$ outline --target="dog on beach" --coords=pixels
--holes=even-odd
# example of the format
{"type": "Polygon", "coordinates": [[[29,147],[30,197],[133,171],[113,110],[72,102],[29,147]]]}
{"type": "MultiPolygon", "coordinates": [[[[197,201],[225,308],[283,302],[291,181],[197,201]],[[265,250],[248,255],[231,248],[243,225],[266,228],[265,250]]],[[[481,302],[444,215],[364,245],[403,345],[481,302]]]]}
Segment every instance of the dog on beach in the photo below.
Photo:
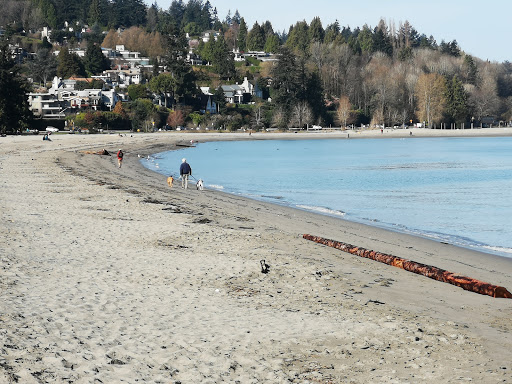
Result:
{"type": "Polygon", "coordinates": [[[173,187],[173,183],[174,179],[172,176],[170,176],[167,178],[167,182],[169,186],[170,187],[172,188],[173,187]]]}
{"type": "Polygon", "coordinates": [[[201,192],[204,188],[203,181],[202,179],[199,179],[196,184],[196,188],[197,190],[201,190],[201,192]]]}

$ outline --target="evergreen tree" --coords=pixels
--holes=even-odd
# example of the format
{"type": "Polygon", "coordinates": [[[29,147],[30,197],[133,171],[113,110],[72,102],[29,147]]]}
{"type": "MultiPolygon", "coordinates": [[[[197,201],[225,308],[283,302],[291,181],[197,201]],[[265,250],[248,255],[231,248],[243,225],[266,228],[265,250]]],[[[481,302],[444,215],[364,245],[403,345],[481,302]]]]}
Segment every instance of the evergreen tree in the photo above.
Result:
{"type": "Polygon", "coordinates": [[[102,32],[101,28],[98,23],[96,23],[91,27],[91,31],[88,33],[83,34],[83,39],[87,41],[88,45],[92,43],[95,44],[101,44],[104,38],[102,32]]]}
{"type": "Polygon", "coordinates": [[[176,87],[174,91],[174,96],[177,101],[184,100],[186,96],[193,97],[197,94],[197,89],[195,83],[195,76],[191,66],[186,60],[186,56],[188,51],[188,43],[186,37],[178,27],[174,24],[168,26],[163,37],[165,41],[164,45],[165,51],[162,61],[175,80],[176,87]]]}
{"type": "Polygon", "coordinates": [[[306,22],[302,21],[303,22],[297,22],[291,29],[285,44],[297,54],[306,57],[308,56],[309,52],[310,41],[308,32],[309,28],[306,22]]]}
{"type": "Polygon", "coordinates": [[[358,37],[352,36],[348,39],[347,43],[348,45],[351,49],[354,54],[360,55],[362,52],[358,37]]]}
{"type": "Polygon", "coordinates": [[[304,102],[312,110],[314,119],[320,117],[323,113],[323,92],[320,78],[318,73],[309,71],[306,58],[295,56],[291,50],[287,47],[281,47],[280,52],[280,59],[273,68],[272,73],[272,77],[271,96],[278,109],[283,111],[288,121],[295,106],[300,105],[304,106],[304,102]]]}
{"type": "Polygon", "coordinates": [[[53,3],[49,0],[35,0],[37,5],[41,11],[44,19],[47,25],[53,29],[57,28],[57,17],[55,7],[53,3]]]}
{"type": "Polygon", "coordinates": [[[91,0],[91,2],[88,15],[89,15],[88,20],[90,25],[93,25],[100,22],[100,11],[99,0],[91,0]]]}
{"type": "Polygon", "coordinates": [[[419,38],[419,47],[433,49],[433,50],[437,49],[437,43],[433,36],[428,37],[424,34],[422,34],[419,38]]]}
{"type": "Polygon", "coordinates": [[[197,49],[198,52],[201,58],[209,64],[212,62],[214,53],[213,54],[215,41],[214,39],[210,39],[209,41],[205,43],[201,40],[197,49]]]}
{"type": "Polygon", "coordinates": [[[225,97],[222,87],[219,86],[215,91],[213,95],[213,99],[216,104],[217,104],[218,111],[221,115],[222,114],[226,112],[226,107],[227,103],[225,97]]]}
{"type": "Polygon", "coordinates": [[[146,20],[147,20],[146,28],[149,32],[153,32],[157,29],[158,25],[158,13],[159,15],[157,3],[155,2],[149,8],[148,7],[146,20]]]}
{"type": "Polygon", "coordinates": [[[222,28],[222,24],[218,17],[218,13],[216,8],[214,8],[213,11],[213,29],[215,30],[219,30],[222,28]]]}
{"type": "Polygon", "coordinates": [[[263,51],[266,39],[265,34],[263,30],[256,21],[249,33],[248,32],[247,38],[246,47],[248,51],[263,51]]]}
{"type": "Polygon", "coordinates": [[[376,51],[382,52],[388,55],[388,56],[392,56],[393,52],[393,49],[391,41],[389,37],[382,28],[377,28],[373,36],[373,50],[376,51]]]}
{"type": "Polygon", "coordinates": [[[267,38],[264,49],[265,52],[273,53],[277,53],[279,49],[280,45],[279,37],[277,35],[273,34],[267,38]]]}
{"type": "Polygon", "coordinates": [[[268,38],[268,36],[270,36],[274,34],[274,31],[271,22],[267,20],[267,21],[263,23],[261,27],[266,38],[268,38]]]}
{"type": "Polygon", "coordinates": [[[79,20],[79,3],[75,1],[61,0],[51,0],[55,8],[57,19],[57,26],[63,26],[65,22],[71,23],[75,21],[79,20]]]}
{"type": "Polygon", "coordinates": [[[176,25],[182,25],[183,16],[185,11],[185,5],[183,4],[183,0],[173,0],[171,4],[169,10],[169,14],[171,19],[172,20],[170,21],[176,25]]]}
{"type": "Polygon", "coordinates": [[[138,99],[142,99],[147,97],[148,93],[147,90],[147,86],[144,84],[130,84],[127,89],[128,95],[130,99],[130,100],[134,101],[138,99]]]}
{"type": "Polygon", "coordinates": [[[49,42],[47,36],[43,37],[42,42],[40,48],[40,49],[44,49],[51,50],[53,47],[53,45],[49,42]]]}
{"type": "Polygon", "coordinates": [[[132,103],[131,110],[132,125],[132,129],[137,130],[146,130],[153,125],[150,122],[154,120],[155,107],[153,103],[149,99],[139,98],[132,103]]]}
{"type": "Polygon", "coordinates": [[[456,57],[460,56],[460,49],[456,40],[447,43],[443,40],[439,46],[439,51],[440,49],[441,53],[456,57]]]}
{"type": "Polygon", "coordinates": [[[463,80],[468,83],[471,84],[475,85],[477,84],[478,74],[478,70],[473,58],[471,55],[465,55],[463,65],[463,72],[464,76],[463,80]]]}
{"type": "Polygon", "coordinates": [[[335,21],[335,22],[327,26],[325,30],[324,41],[327,45],[328,44],[335,42],[337,38],[340,34],[340,28],[338,20],[335,21]]]}
{"type": "Polygon", "coordinates": [[[246,23],[244,19],[245,18],[241,18],[239,29],[238,40],[238,47],[241,52],[247,51],[246,50],[246,41],[248,32],[246,23]]]}
{"type": "Polygon", "coordinates": [[[228,12],[225,18],[224,23],[228,25],[229,26],[231,26],[232,23],[231,10],[228,10],[228,12]]]}
{"type": "Polygon", "coordinates": [[[323,43],[325,34],[321,21],[319,17],[315,17],[312,21],[310,25],[308,30],[310,43],[316,42],[323,43]]]}
{"type": "Polygon", "coordinates": [[[369,27],[365,25],[362,30],[359,34],[357,38],[360,47],[363,52],[372,53],[375,51],[374,44],[373,34],[369,27]]]}
{"type": "Polygon", "coordinates": [[[97,75],[105,70],[110,69],[110,60],[103,54],[99,44],[89,43],[88,47],[85,53],[84,61],[85,69],[92,74],[97,75]]]}
{"type": "Polygon", "coordinates": [[[273,102],[287,114],[289,114],[293,105],[298,101],[298,97],[297,92],[300,87],[299,75],[298,71],[297,58],[290,49],[286,47],[282,47],[280,50],[280,59],[273,68],[272,73],[272,78],[271,95],[273,102]]]}
{"type": "Polygon", "coordinates": [[[28,65],[30,73],[33,78],[42,82],[45,87],[47,82],[51,78],[56,74],[57,64],[57,58],[53,55],[49,49],[42,48],[38,50],[34,60],[28,62],[28,65]]]}
{"type": "Polygon", "coordinates": [[[468,118],[467,95],[465,91],[462,82],[456,77],[458,76],[453,76],[452,81],[447,83],[446,96],[446,112],[451,121],[460,124],[466,122],[468,118]]]}
{"type": "Polygon", "coordinates": [[[218,41],[213,41],[213,45],[212,66],[214,71],[224,78],[228,78],[232,77],[235,73],[235,68],[233,55],[228,48],[226,42],[221,34],[217,40],[218,41]]]}
{"type": "MultiPolygon", "coordinates": [[[[203,5],[202,0],[189,0],[185,7],[181,27],[183,27],[189,23],[194,22],[201,26],[201,22],[203,10],[203,5]]],[[[204,29],[208,29],[207,25],[204,29]]]]}
{"type": "Polygon", "coordinates": [[[238,9],[236,9],[234,14],[232,18],[232,23],[240,24],[241,20],[241,17],[239,13],[238,9]]]}
{"type": "Polygon", "coordinates": [[[316,70],[312,72],[307,74],[306,79],[306,95],[305,100],[311,108],[314,120],[318,120],[325,112],[325,105],[323,91],[322,81],[320,75],[316,70]]]}
{"type": "Polygon", "coordinates": [[[168,101],[169,97],[173,97],[173,94],[176,88],[176,82],[174,78],[171,74],[165,73],[164,73],[152,78],[149,83],[149,89],[155,93],[163,96],[164,100],[164,106],[168,108],[168,101]]]}
{"type": "Polygon", "coordinates": [[[123,27],[128,28],[132,26],[144,25],[146,22],[146,14],[147,16],[146,6],[143,0],[113,0],[111,3],[112,17],[112,21],[115,27],[123,27]]]}
{"type": "Polygon", "coordinates": [[[11,54],[8,43],[4,40],[0,40],[0,133],[16,132],[18,130],[25,130],[30,122],[32,115],[28,107],[27,93],[29,92],[29,87],[25,80],[19,75],[19,67],[16,66],[10,55],[11,54]]]}
{"type": "Polygon", "coordinates": [[[201,12],[201,19],[200,23],[199,23],[202,28],[202,30],[206,30],[211,29],[214,22],[214,17],[212,7],[209,0],[206,0],[201,12]]]}
{"type": "Polygon", "coordinates": [[[62,78],[68,78],[72,76],[85,76],[85,72],[83,64],[80,58],[74,53],[70,53],[67,47],[63,47],[59,53],[58,58],[57,75],[62,78]]]}

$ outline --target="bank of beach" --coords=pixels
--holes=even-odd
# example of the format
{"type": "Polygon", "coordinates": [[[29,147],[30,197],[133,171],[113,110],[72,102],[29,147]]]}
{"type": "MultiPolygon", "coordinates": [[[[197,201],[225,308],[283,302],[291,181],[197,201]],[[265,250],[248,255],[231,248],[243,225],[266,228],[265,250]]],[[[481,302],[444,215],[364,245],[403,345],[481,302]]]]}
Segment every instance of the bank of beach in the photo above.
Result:
{"type": "MultiPolygon", "coordinates": [[[[36,136],[0,138],[0,225],[5,236],[0,241],[0,381],[39,382],[161,382],[165,383],[270,382],[452,382],[509,382],[512,368],[511,301],[484,296],[304,240],[301,234],[308,233],[353,244],[432,265],[512,289],[512,261],[419,238],[212,191],[169,189],[164,178],[140,166],[139,157],[173,148],[176,143],[192,140],[251,140],[277,138],[347,137],[345,132],[331,133],[252,133],[223,134],[168,133],[125,135],[53,135],[50,143],[36,136]],[[122,169],[117,168],[115,153],[120,147],[126,153],[122,169]],[[268,275],[259,271],[263,258],[271,266],[268,275]],[[102,156],[83,153],[107,149],[113,156],[102,156]]],[[[512,129],[433,131],[412,129],[413,137],[440,135],[512,135],[512,129]]],[[[408,130],[349,134],[350,138],[410,135],[408,130]]]]}

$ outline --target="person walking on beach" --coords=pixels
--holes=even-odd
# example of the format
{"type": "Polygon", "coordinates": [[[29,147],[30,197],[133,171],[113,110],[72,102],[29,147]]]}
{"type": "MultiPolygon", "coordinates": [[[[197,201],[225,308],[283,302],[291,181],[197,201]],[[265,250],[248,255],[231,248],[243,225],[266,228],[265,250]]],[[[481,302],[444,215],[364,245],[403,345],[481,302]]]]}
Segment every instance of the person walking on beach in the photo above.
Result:
{"type": "Polygon", "coordinates": [[[180,174],[181,178],[182,188],[187,189],[188,187],[188,179],[191,174],[192,176],[192,170],[190,166],[187,162],[185,158],[182,158],[182,163],[180,167],[180,174]]]}
{"type": "Polygon", "coordinates": [[[124,154],[122,150],[123,149],[119,149],[118,154],[117,152],[118,167],[121,168],[123,158],[124,154]]]}

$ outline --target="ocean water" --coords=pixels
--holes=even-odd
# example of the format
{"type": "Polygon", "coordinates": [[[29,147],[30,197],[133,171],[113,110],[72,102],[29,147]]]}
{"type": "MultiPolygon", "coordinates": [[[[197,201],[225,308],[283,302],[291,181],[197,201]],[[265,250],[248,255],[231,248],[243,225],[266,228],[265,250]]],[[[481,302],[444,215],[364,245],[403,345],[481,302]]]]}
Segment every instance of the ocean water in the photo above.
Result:
{"type": "Polygon", "coordinates": [[[221,190],[225,192],[262,200],[434,239],[440,241],[512,258],[512,137],[500,138],[418,138],[352,140],[342,139],[239,141],[200,143],[195,147],[156,154],[142,161],[143,165],[162,174],[178,176],[181,159],[186,157],[193,170],[194,177],[203,179],[206,188],[221,190]]]}

